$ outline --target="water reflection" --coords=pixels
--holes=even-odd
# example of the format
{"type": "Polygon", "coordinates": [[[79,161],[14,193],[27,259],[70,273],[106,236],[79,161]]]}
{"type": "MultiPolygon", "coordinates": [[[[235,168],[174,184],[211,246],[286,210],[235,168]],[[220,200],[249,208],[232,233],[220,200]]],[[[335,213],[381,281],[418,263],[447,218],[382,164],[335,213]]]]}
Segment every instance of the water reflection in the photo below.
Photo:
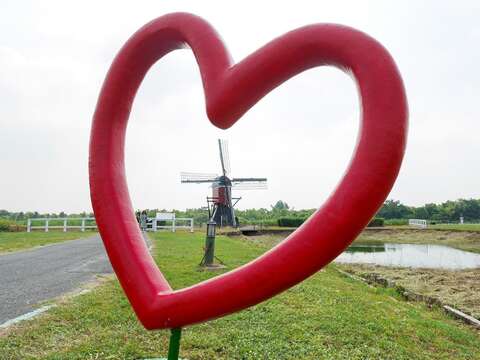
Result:
{"type": "Polygon", "coordinates": [[[355,245],[351,246],[334,261],[340,263],[358,263],[397,267],[430,268],[450,269],[455,270],[461,269],[480,268],[480,254],[459,250],[447,246],[437,245],[428,245],[398,244],[387,243],[376,245],[355,245]]]}

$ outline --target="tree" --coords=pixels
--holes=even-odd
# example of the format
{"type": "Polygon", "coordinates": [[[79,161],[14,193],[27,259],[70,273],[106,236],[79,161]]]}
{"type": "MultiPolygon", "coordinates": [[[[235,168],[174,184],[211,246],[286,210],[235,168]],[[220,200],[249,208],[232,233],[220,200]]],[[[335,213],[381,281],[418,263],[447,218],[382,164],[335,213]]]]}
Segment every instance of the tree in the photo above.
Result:
{"type": "Polygon", "coordinates": [[[275,205],[271,206],[272,210],[289,210],[289,207],[287,203],[281,200],[278,200],[275,205]]]}
{"type": "Polygon", "coordinates": [[[402,219],[409,218],[413,213],[412,209],[402,204],[400,201],[391,199],[393,200],[386,200],[382,207],[376,216],[388,219],[402,219]]]}

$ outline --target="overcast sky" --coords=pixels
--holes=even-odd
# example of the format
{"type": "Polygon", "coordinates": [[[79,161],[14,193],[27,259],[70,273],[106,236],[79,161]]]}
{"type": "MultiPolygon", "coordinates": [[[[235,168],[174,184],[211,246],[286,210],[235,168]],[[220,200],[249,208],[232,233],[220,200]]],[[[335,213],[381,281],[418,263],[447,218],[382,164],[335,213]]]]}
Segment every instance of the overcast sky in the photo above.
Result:
{"type": "MultiPolygon", "coordinates": [[[[352,26],[373,36],[390,51],[398,65],[406,86],[410,115],[409,139],[404,164],[390,197],[411,205],[461,198],[480,198],[480,95],[480,1],[367,2],[315,1],[264,2],[232,1],[1,1],[0,10],[0,208],[11,210],[64,211],[71,212],[91,209],[88,184],[88,143],[92,114],[103,79],[116,53],[131,34],[151,19],[173,11],[188,11],[204,17],[218,30],[236,62],[272,39],[294,28],[312,23],[331,22],[352,26]]],[[[232,175],[237,176],[264,176],[268,178],[269,190],[243,192],[239,208],[266,207],[281,199],[298,209],[319,207],[341,177],[352,154],[359,122],[358,99],[353,81],[338,69],[324,67],[310,70],[289,81],[266,97],[228,131],[213,128],[205,114],[203,93],[197,66],[190,49],[170,53],[150,70],[136,98],[127,133],[126,165],[130,192],[135,208],[183,208],[204,206],[208,185],[180,185],[179,172],[219,172],[220,168],[216,139],[220,137],[229,140],[232,175]]]]}

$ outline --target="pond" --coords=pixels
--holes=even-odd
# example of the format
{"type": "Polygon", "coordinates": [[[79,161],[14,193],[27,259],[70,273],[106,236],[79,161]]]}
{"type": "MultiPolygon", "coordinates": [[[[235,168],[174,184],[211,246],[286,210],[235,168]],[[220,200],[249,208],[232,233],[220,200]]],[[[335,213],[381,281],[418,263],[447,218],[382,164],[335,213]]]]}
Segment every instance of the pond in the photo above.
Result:
{"type": "Polygon", "coordinates": [[[372,264],[384,266],[399,267],[424,268],[457,270],[464,269],[480,268],[480,254],[473,253],[452,248],[447,246],[437,245],[395,244],[390,243],[376,245],[352,245],[335,260],[335,262],[342,263],[349,263],[372,264]]]}

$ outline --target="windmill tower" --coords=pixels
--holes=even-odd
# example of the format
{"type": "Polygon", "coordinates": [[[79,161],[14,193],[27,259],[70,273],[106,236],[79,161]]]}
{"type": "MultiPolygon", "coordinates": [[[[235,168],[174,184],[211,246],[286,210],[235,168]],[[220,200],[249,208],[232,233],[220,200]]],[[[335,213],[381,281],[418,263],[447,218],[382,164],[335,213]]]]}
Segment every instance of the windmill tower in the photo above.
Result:
{"type": "Polygon", "coordinates": [[[228,149],[228,143],[224,140],[218,139],[218,144],[220,156],[221,170],[221,175],[215,174],[181,172],[181,183],[194,183],[198,184],[211,183],[212,193],[212,197],[207,197],[207,201],[210,219],[216,222],[217,226],[228,226],[237,227],[237,222],[235,216],[234,207],[242,197],[232,197],[232,190],[247,190],[266,189],[267,178],[240,178],[230,177],[230,163],[228,149]]]}

